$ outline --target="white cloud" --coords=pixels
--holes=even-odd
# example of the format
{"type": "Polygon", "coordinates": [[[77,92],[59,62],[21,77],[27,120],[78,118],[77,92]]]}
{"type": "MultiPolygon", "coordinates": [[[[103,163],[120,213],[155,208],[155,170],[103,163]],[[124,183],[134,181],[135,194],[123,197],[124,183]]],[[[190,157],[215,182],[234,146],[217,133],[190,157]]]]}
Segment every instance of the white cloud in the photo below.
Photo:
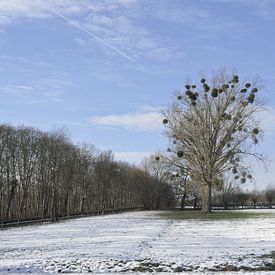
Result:
{"type": "Polygon", "coordinates": [[[153,152],[114,152],[115,159],[118,160],[129,162],[129,163],[140,164],[141,161],[146,157],[150,156],[153,152]]]}
{"type": "Polygon", "coordinates": [[[172,59],[177,55],[177,56],[181,55],[175,50],[174,52],[172,49],[164,48],[156,48],[148,52],[148,56],[153,59],[160,61],[168,61],[172,59]]]}
{"type": "Polygon", "coordinates": [[[29,83],[25,84],[9,84],[4,86],[0,88],[0,93],[4,93],[15,98],[21,102],[33,104],[38,103],[42,103],[51,101],[52,102],[61,102],[63,101],[62,97],[64,93],[67,86],[71,85],[69,82],[58,79],[49,79],[45,78],[45,79],[33,81],[29,83]]]}
{"type": "Polygon", "coordinates": [[[37,0],[33,1],[29,0],[2,0],[0,3],[0,24],[8,23],[14,20],[19,20],[23,19],[27,20],[36,19],[42,19],[50,17],[55,17],[55,12],[59,12],[63,13],[67,15],[78,15],[88,13],[90,12],[94,14],[109,11],[115,11],[121,8],[127,9],[134,6],[137,0],[92,0],[94,1],[86,0],[81,1],[77,0],[37,0]]]}
{"type": "MultiPolygon", "coordinates": [[[[182,52],[170,46],[164,38],[157,38],[156,35],[144,28],[136,19],[145,14],[143,10],[151,7],[141,6],[141,1],[131,0],[95,0],[91,1],[85,0],[80,1],[74,0],[37,0],[33,1],[27,0],[11,0],[0,2],[0,24],[4,25],[15,21],[44,19],[55,17],[59,14],[64,15],[72,22],[86,29],[106,42],[124,52],[134,58],[147,58],[160,61],[167,61],[167,56],[171,58],[175,57],[175,52],[182,52]],[[158,54],[160,48],[164,55],[158,54]]],[[[110,54],[115,54],[112,50],[108,49],[103,45],[99,45],[110,54]]],[[[89,39],[87,36],[87,41],[91,41],[95,43],[94,39],[89,39]]],[[[83,41],[75,40],[83,46],[83,41]]],[[[86,47],[89,47],[89,43],[87,43],[86,47]]]]}
{"type": "Polygon", "coordinates": [[[0,25],[6,24],[10,22],[11,22],[10,18],[6,16],[2,16],[1,14],[0,19],[0,25]]]}
{"type": "Polygon", "coordinates": [[[96,116],[87,119],[90,124],[101,126],[113,127],[117,127],[127,129],[141,131],[153,131],[161,128],[161,114],[158,112],[146,112],[144,113],[131,113],[119,115],[96,116]]]}
{"type": "Polygon", "coordinates": [[[55,11],[61,11],[67,14],[79,14],[85,11],[85,6],[78,1],[74,0],[46,0],[48,1],[40,0],[31,1],[29,0],[11,0],[7,1],[0,1],[0,10],[1,18],[9,18],[1,23],[8,23],[14,20],[18,20],[25,19],[29,20],[34,19],[42,19],[47,18],[53,16],[55,11]]]}
{"type": "Polygon", "coordinates": [[[31,59],[18,56],[0,55],[0,61],[3,66],[0,68],[0,72],[7,72],[11,75],[21,75],[20,80],[10,80],[3,82],[0,88],[0,93],[5,94],[23,103],[41,103],[50,101],[61,102],[63,95],[68,88],[72,86],[71,80],[69,80],[69,75],[64,71],[56,70],[51,64],[35,59],[31,59]],[[39,77],[32,78],[37,75],[39,77]],[[43,72],[41,76],[41,72],[43,72]]]}
{"type": "MultiPolygon", "coordinates": [[[[11,69],[12,67],[12,71],[18,71],[22,72],[26,71],[30,72],[40,70],[47,70],[49,73],[51,69],[52,71],[54,67],[50,64],[36,59],[31,59],[19,56],[1,55],[0,56],[0,62],[5,65],[0,68],[1,71],[6,71],[11,69]]],[[[57,74],[56,70],[53,74],[53,76],[57,74]]],[[[57,73],[60,74],[61,72],[57,73]]]]}
{"type": "Polygon", "coordinates": [[[204,9],[200,8],[195,5],[185,4],[185,8],[180,8],[175,5],[168,4],[170,3],[168,2],[162,2],[161,6],[158,2],[156,7],[156,12],[152,15],[160,19],[171,23],[178,24],[185,24],[198,25],[207,21],[211,18],[211,15],[208,9],[204,9]]]}
{"type": "Polygon", "coordinates": [[[144,38],[139,40],[136,45],[135,45],[137,49],[146,50],[151,50],[156,48],[157,46],[156,42],[149,38],[144,37],[144,38]]]}
{"type": "MultiPolygon", "coordinates": [[[[187,28],[192,31],[192,36],[186,37],[186,41],[194,44],[194,40],[216,39],[216,37],[226,36],[230,38],[230,43],[237,43],[243,38],[243,34],[247,31],[247,26],[240,20],[234,20],[230,17],[225,16],[217,11],[216,7],[200,5],[195,1],[186,1],[183,8],[182,3],[171,5],[169,1],[160,1],[158,2],[152,2],[153,6],[150,8],[156,11],[152,15],[154,18],[178,27],[187,28]],[[232,32],[233,29],[239,31],[232,32]]],[[[200,47],[204,47],[203,42],[200,47]]],[[[214,0],[218,2],[221,0],[214,0]]]]}
{"type": "Polygon", "coordinates": [[[17,96],[19,95],[25,97],[33,93],[33,88],[28,86],[18,85],[8,85],[4,87],[6,88],[2,88],[0,89],[8,94],[17,96]]]}
{"type": "Polygon", "coordinates": [[[124,14],[109,15],[101,14],[90,14],[85,25],[85,27],[94,33],[101,37],[106,41],[127,52],[130,52],[132,56],[140,58],[149,58],[155,60],[162,61],[166,61],[170,59],[175,57],[175,53],[178,54],[179,52],[176,48],[165,45],[166,43],[158,41],[155,36],[144,28],[139,25],[135,24],[131,17],[124,14]]]}
{"type": "Polygon", "coordinates": [[[117,0],[117,2],[123,5],[127,6],[132,5],[137,3],[137,0],[117,0]]]}

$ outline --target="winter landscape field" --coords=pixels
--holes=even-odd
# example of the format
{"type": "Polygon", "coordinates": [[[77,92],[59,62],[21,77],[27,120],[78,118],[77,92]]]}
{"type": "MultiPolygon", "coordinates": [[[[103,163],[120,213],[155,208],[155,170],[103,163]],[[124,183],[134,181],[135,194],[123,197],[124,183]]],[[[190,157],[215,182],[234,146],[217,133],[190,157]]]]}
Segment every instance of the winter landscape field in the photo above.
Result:
{"type": "MultiPolygon", "coordinates": [[[[69,220],[56,223],[6,229],[0,232],[0,273],[15,272],[51,273],[122,272],[194,272],[199,273],[223,271],[230,271],[272,274],[274,269],[275,233],[275,210],[255,210],[257,215],[239,219],[193,219],[191,218],[182,220],[176,212],[156,211],[130,212],[126,213],[69,220]]],[[[245,210],[250,213],[254,210],[245,210]]]]}
{"type": "Polygon", "coordinates": [[[0,0],[0,274],[23,273],[77,273],[114,274],[174,273],[195,274],[275,274],[275,75],[275,0],[49,0],[0,0]]]}

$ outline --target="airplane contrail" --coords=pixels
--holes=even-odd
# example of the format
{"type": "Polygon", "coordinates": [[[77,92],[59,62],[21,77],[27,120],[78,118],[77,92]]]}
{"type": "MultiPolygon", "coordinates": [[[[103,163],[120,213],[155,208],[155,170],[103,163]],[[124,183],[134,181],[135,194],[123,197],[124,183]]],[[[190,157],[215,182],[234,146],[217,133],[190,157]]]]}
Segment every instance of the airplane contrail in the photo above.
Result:
{"type": "Polygon", "coordinates": [[[67,17],[60,13],[55,11],[54,13],[65,20],[66,21],[71,24],[83,31],[85,32],[94,38],[98,41],[102,43],[106,46],[110,48],[118,53],[129,60],[133,62],[137,62],[135,60],[117,48],[113,46],[107,42],[103,40],[96,35],[86,29],[78,24],[74,22],[67,17]]]}

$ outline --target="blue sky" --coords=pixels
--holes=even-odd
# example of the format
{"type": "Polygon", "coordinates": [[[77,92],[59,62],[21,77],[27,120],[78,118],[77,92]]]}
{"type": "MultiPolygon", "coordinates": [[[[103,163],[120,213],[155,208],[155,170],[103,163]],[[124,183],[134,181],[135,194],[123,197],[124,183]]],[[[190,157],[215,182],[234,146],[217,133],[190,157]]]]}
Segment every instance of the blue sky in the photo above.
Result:
{"type": "Polygon", "coordinates": [[[74,142],[90,142],[100,149],[111,149],[115,152],[116,158],[138,163],[143,157],[165,147],[159,110],[171,102],[173,91],[182,90],[187,79],[197,80],[202,72],[208,74],[223,66],[230,70],[235,69],[244,81],[260,77],[264,86],[261,92],[269,110],[260,116],[266,133],[261,149],[271,161],[267,164],[268,172],[261,166],[255,164],[255,177],[257,186],[275,183],[275,148],[273,141],[275,137],[275,100],[273,88],[275,87],[275,1],[255,0],[108,0],[46,0],[0,0],[0,112],[1,122],[7,122],[14,125],[23,124],[48,130],[61,127],[67,127],[74,142]]]}

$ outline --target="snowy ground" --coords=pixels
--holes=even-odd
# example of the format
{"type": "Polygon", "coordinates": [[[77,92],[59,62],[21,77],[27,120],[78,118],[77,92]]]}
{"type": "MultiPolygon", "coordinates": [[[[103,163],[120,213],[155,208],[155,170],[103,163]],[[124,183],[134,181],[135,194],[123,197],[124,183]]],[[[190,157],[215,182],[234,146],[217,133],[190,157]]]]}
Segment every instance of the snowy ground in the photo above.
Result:
{"type": "MultiPolygon", "coordinates": [[[[254,271],[274,269],[275,249],[275,210],[271,216],[239,220],[179,220],[173,220],[165,219],[159,216],[160,211],[134,212],[95,217],[90,217],[65,221],[53,224],[22,227],[9,229],[0,231],[0,272],[6,273],[11,272],[72,272],[76,273],[85,272],[164,272],[191,271],[198,272],[246,270],[254,271]]],[[[263,212],[272,210],[257,210],[263,212]]]]}

